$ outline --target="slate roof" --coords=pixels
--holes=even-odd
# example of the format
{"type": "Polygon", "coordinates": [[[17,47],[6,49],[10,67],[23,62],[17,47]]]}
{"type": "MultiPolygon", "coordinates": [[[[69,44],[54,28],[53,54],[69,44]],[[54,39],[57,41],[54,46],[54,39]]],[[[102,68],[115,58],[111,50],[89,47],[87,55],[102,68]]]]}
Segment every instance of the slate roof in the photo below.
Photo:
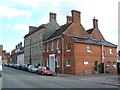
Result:
{"type": "Polygon", "coordinates": [[[45,24],[43,24],[41,25],[31,32],[25,35],[24,38],[29,36],[30,35],[43,28],[45,28],[45,24]]]}
{"type": "Polygon", "coordinates": [[[89,34],[91,34],[93,32],[94,28],[90,28],[92,29],[87,30],[85,31],[89,34]]]}
{"type": "Polygon", "coordinates": [[[90,38],[82,38],[76,37],[74,38],[76,42],[86,43],[99,45],[109,46],[113,47],[117,47],[118,46],[114,44],[107,41],[102,41],[90,38]]]}
{"type": "Polygon", "coordinates": [[[52,34],[47,40],[54,38],[62,34],[71,24],[72,23],[68,24],[65,24],[63,25],[52,34]]]}

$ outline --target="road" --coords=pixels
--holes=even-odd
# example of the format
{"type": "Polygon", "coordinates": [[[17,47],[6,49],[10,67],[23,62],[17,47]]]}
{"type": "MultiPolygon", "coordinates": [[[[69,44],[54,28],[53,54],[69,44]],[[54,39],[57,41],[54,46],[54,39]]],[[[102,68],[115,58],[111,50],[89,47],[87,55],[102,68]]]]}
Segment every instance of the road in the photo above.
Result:
{"type": "Polygon", "coordinates": [[[119,88],[116,86],[101,84],[92,82],[94,83],[91,83],[86,81],[78,80],[77,78],[77,80],[70,78],[61,77],[53,76],[45,76],[39,75],[35,73],[31,73],[26,71],[18,70],[12,68],[6,67],[3,68],[2,83],[2,88],[119,88]]]}

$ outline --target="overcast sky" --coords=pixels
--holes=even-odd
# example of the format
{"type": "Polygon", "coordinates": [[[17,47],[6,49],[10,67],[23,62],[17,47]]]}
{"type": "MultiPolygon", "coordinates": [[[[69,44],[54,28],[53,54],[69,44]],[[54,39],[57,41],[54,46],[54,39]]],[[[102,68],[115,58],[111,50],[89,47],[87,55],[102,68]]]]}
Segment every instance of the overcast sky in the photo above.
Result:
{"type": "Polygon", "coordinates": [[[92,28],[93,26],[93,22],[92,20],[95,15],[96,20],[97,18],[98,20],[98,25],[101,32],[106,40],[117,45],[118,45],[118,1],[120,0],[0,0],[0,44],[2,44],[5,51],[6,50],[9,52],[15,48],[15,44],[16,45],[20,42],[24,42],[24,38],[25,34],[27,34],[29,30],[29,26],[39,26],[42,24],[47,24],[45,23],[49,22],[49,13],[52,12],[57,14],[57,23],[60,25],[62,25],[66,23],[66,17],[67,15],[71,15],[71,10],[77,10],[81,12],[81,22],[83,26],[86,30],[92,28]]]}

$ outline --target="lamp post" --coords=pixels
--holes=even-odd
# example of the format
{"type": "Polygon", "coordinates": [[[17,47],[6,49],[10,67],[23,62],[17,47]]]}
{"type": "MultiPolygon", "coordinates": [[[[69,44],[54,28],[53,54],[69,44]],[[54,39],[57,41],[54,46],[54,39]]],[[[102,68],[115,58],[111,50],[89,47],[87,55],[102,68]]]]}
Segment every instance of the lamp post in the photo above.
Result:
{"type": "Polygon", "coordinates": [[[32,64],[31,59],[31,39],[29,39],[30,41],[30,62],[29,60],[30,64],[32,64]]]}

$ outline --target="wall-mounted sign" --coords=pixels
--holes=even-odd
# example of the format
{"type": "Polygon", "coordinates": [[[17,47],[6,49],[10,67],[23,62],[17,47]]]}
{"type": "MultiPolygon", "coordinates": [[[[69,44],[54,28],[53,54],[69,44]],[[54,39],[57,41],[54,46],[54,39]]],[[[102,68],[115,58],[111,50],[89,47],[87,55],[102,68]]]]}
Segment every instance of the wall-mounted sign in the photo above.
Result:
{"type": "Polygon", "coordinates": [[[60,54],[62,52],[59,50],[57,50],[57,53],[60,54]]]}
{"type": "Polygon", "coordinates": [[[87,65],[88,63],[88,61],[84,61],[84,64],[87,65]]]}

